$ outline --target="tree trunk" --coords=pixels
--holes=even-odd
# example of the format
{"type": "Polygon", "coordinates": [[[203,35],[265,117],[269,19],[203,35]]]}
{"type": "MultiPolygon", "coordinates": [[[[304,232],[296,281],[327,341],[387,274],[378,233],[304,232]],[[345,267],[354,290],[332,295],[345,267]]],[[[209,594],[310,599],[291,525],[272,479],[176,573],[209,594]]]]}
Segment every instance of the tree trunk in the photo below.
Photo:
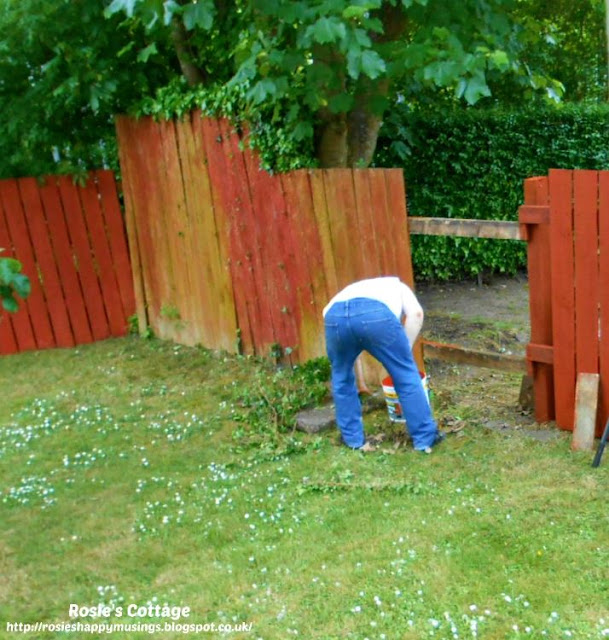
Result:
{"type": "Polygon", "coordinates": [[[354,168],[363,168],[367,167],[371,164],[377,144],[379,130],[382,124],[382,117],[371,113],[366,109],[361,107],[355,109],[349,113],[348,120],[348,151],[347,166],[354,168]]]}
{"type": "Polygon", "coordinates": [[[205,76],[201,69],[194,64],[190,48],[188,42],[189,38],[181,18],[174,16],[172,20],[172,28],[171,35],[176,51],[181,70],[187,81],[190,86],[201,84],[205,81],[205,76]]]}
{"type": "Polygon", "coordinates": [[[348,127],[346,114],[339,114],[327,115],[322,118],[322,123],[317,132],[318,143],[317,146],[317,157],[322,168],[341,167],[348,167],[348,127]]]}

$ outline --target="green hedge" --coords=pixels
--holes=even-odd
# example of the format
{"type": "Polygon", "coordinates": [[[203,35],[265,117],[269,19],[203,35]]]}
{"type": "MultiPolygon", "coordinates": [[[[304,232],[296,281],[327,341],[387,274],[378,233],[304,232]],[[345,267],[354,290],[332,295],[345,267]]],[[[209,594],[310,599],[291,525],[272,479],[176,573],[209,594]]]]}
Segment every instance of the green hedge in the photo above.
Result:
{"type": "MultiPolygon", "coordinates": [[[[523,182],[525,178],[547,174],[550,168],[566,168],[609,169],[609,105],[562,105],[558,107],[532,108],[514,111],[468,109],[446,112],[412,111],[398,106],[386,120],[381,131],[375,162],[375,166],[404,167],[409,215],[416,216],[516,220],[518,207],[523,201],[523,182]]],[[[412,236],[413,263],[416,277],[422,280],[445,280],[471,277],[481,273],[498,273],[513,274],[526,267],[526,248],[523,242],[425,236],[412,236]]]]}

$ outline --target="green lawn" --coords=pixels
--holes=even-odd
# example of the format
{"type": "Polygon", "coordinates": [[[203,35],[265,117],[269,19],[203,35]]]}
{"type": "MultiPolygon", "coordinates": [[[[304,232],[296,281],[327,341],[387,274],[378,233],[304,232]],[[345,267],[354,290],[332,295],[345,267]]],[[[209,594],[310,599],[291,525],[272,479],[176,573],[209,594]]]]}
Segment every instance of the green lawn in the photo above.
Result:
{"type": "MultiPolygon", "coordinates": [[[[176,624],[252,624],[251,632],[185,634],[183,628],[152,634],[146,629],[112,633],[112,638],[187,637],[270,639],[414,639],[609,638],[609,457],[599,469],[591,469],[591,454],[571,453],[569,434],[543,444],[516,432],[509,436],[476,425],[493,414],[493,377],[470,377],[467,386],[442,390],[443,376],[432,372],[442,412],[467,418],[467,426],[430,455],[388,446],[380,453],[363,455],[338,446],[335,432],[314,436],[276,432],[289,418],[296,397],[307,399],[310,387],[284,373],[269,387],[274,371],[251,359],[220,355],[151,340],[131,338],[75,348],[0,358],[0,479],[0,637],[12,637],[7,622],[163,624],[168,620],[147,605],[191,608],[176,624]],[[86,607],[109,606],[110,617],[68,618],[70,604],[86,607]],[[127,615],[129,604],[145,610],[139,618],[127,615]]],[[[368,431],[389,430],[384,411],[367,415],[368,431]]],[[[36,632],[33,638],[101,637],[106,634],[36,632]]]]}

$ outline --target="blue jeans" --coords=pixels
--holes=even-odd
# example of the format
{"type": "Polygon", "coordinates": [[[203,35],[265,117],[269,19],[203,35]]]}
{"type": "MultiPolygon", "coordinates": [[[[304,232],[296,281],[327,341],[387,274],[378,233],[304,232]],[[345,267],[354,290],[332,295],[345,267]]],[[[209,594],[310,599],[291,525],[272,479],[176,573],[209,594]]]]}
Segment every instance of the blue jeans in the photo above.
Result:
{"type": "Polygon", "coordinates": [[[365,298],[357,298],[333,304],[326,314],[324,321],[327,353],[331,363],[331,379],[337,422],[344,442],[348,447],[359,448],[365,443],[361,407],[354,372],[354,364],[363,349],[380,361],[392,378],[415,449],[420,450],[430,447],[435,443],[438,432],[407,337],[400,322],[387,306],[380,302],[365,298]]]}

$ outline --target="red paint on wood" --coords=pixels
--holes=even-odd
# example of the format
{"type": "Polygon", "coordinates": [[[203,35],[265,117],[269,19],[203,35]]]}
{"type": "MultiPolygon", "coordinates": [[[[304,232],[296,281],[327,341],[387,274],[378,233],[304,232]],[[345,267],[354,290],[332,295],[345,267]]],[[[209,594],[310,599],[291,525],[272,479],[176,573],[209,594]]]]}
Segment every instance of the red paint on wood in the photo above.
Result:
{"type": "Polygon", "coordinates": [[[99,282],[95,267],[88,233],[85,222],[84,215],[77,188],[69,176],[60,176],[58,180],[58,187],[72,244],[78,275],[93,339],[100,340],[110,337],[110,333],[99,282]]]}
{"type": "Polygon", "coordinates": [[[609,171],[600,171],[599,176],[599,293],[600,315],[600,334],[601,338],[599,347],[600,367],[600,385],[599,418],[597,425],[597,433],[599,437],[609,416],[609,171]]]}
{"type": "Polygon", "coordinates": [[[125,335],[127,331],[127,322],[123,311],[111,254],[109,249],[97,186],[94,181],[90,178],[84,187],[77,187],[83,207],[91,245],[93,250],[98,271],[101,289],[111,334],[117,336],[125,335]]]}
{"type": "MultiPolygon", "coordinates": [[[[551,253],[550,217],[546,215],[547,221],[537,220],[536,224],[529,226],[527,247],[531,343],[531,347],[537,344],[545,345],[551,348],[553,341],[552,320],[551,253]]],[[[555,416],[554,395],[554,373],[552,364],[531,361],[535,403],[535,420],[540,423],[553,420],[555,416]]],[[[547,177],[527,179],[524,184],[525,206],[546,207],[549,200],[547,177]]]]}
{"type": "Polygon", "coordinates": [[[354,183],[355,207],[354,214],[357,215],[359,234],[359,240],[357,244],[361,253],[363,270],[363,278],[373,278],[378,276],[380,272],[380,267],[378,259],[377,229],[374,219],[370,214],[373,208],[370,190],[370,170],[361,169],[353,171],[354,183]]]}
{"type": "MultiPolygon", "coordinates": [[[[35,337],[37,348],[41,349],[50,348],[56,346],[56,342],[51,325],[47,306],[40,280],[37,266],[24,213],[16,180],[5,180],[0,182],[0,196],[1,206],[4,210],[5,223],[0,220],[0,225],[4,224],[5,231],[4,238],[0,240],[0,246],[9,248],[12,242],[15,254],[23,266],[23,272],[30,279],[31,292],[24,304],[28,311],[35,337]]],[[[2,214],[0,210],[0,219],[2,214]]]]}
{"type": "Polygon", "coordinates": [[[317,232],[313,202],[308,173],[305,169],[282,174],[281,179],[290,221],[294,227],[295,257],[295,268],[298,273],[296,287],[300,310],[300,320],[299,339],[300,349],[298,355],[303,360],[321,356],[324,352],[324,340],[323,331],[320,327],[323,309],[329,298],[323,270],[323,256],[320,238],[317,232]]]}
{"type": "Polygon", "coordinates": [[[127,232],[132,273],[135,303],[138,322],[138,331],[143,335],[148,326],[148,320],[145,288],[146,288],[140,244],[138,237],[137,218],[138,201],[136,196],[137,168],[134,158],[135,154],[131,150],[131,119],[120,115],[115,122],[118,141],[119,159],[123,175],[129,178],[122,181],[125,205],[125,220],[127,232]]]}
{"type": "Polygon", "coordinates": [[[599,359],[598,345],[599,341],[599,326],[598,255],[598,173],[594,171],[574,171],[574,249],[575,271],[575,294],[576,316],[575,320],[576,340],[576,373],[598,373],[599,359]]]}
{"type": "Polygon", "coordinates": [[[147,311],[148,321],[155,334],[162,338],[171,338],[171,332],[162,316],[163,305],[171,301],[171,282],[172,274],[164,222],[165,207],[159,187],[159,183],[162,179],[161,151],[157,124],[150,118],[143,118],[137,121],[132,121],[126,131],[127,143],[132,151],[130,163],[125,166],[129,172],[124,178],[129,180],[135,205],[134,212],[134,222],[140,257],[147,311]]]}
{"type": "Polygon", "coordinates": [[[388,205],[388,214],[393,230],[393,244],[395,251],[395,263],[397,267],[397,275],[414,290],[415,286],[411,259],[410,238],[409,239],[405,191],[403,173],[402,169],[387,169],[383,171],[385,179],[388,205]]]}
{"type": "Polygon", "coordinates": [[[323,177],[327,208],[327,217],[334,257],[337,281],[339,289],[363,277],[364,271],[360,248],[355,240],[359,237],[352,169],[323,169],[323,177]]]}
{"type": "Polygon", "coordinates": [[[575,276],[573,238],[573,172],[566,170],[551,170],[549,175],[551,219],[552,263],[553,337],[555,361],[554,366],[554,379],[556,418],[557,424],[564,429],[573,430],[576,375],[575,359],[575,276]]]}
{"type": "Polygon", "coordinates": [[[178,311],[180,317],[173,320],[172,337],[178,342],[192,346],[200,342],[200,334],[196,325],[196,308],[202,303],[194,294],[193,277],[197,258],[192,253],[190,226],[186,208],[180,158],[178,154],[176,133],[174,121],[160,121],[159,127],[164,169],[164,182],[162,186],[165,204],[165,218],[167,235],[167,244],[171,256],[173,280],[172,285],[173,292],[172,307],[178,311]]]}
{"type": "Polygon", "coordinates": [[[48,225],[48,233],[54,250],[54,254],[66,302],[67,310],[72,330],[76,344],[90,343],[93,339],[74,260],[74,255],[67,229],[61,200],[55,178],[47,177],[44,185],[40,187],[40,194],[48,225]]]}
{"type": "Polygon", "coordinates": [[[121,298],[124,316],[129,318],[135,311],[134,288],[124,220],[120,208],[116,184],[113,172],[106,170],[99,170],[94,173],[96,179],[101,200],[103,214],[108,234],[109,244],[121,298]]]}
{"type": "Polygon", "coordinates": [[[253,345],[256,353],[267,355],[272,347],[277,342],[278,324],[277,315],[273,306],[271,273],[265,271],[266,258],[263,248],[267,238],[268,231],[263,222],[266,211],[266,202],[259,203],[260,210],[255,209],[252,187],[248,180],[254,178],[248,174],[248,161],[255,167],[254,172],[259,170],[257,163],[253,163],[250,151],[240,152],[238,137],[227,120],[221,120],[219,124],[222,144],[228,162],[227,181],[223,184],[228,188],[230,207],[228,211],[233,232],[242,236],[239,240],[242,254],[234,257],[244,259],[249,274],[251,290],[241,292],[241,295],[254,296],[254,300],[247,300],[250,320],[252,324],[253,345]]]}
{"type": "MultiPolygon", "coordinates": [[[[209,337],[206,343],[228,350],[235,349],[237,330],[237,319],[235,310],[233,286],[230,275],[229,254],[229,232],[226,218],[218,198],[214,195],[210,178],[202,126],[201,112],[195,112],[191,116],[192,140],[193,144],[190,165],[193,174],[191,182],[197,186],[190,207],[196,231],[197,250],[209,270],[207,274],[201,273],[202,296],[207,300],[207,305],[202,308],[209,337]]],[[[189,181],[185,178],[185,186],[188,195],[189,181]]]]}
{"type": "Polygon", "coordinates": [[[371,170],[369,173],[369,178],[371,201],[372,208],[370,213],[375,225],[377,242],[378,258],[378,276],[397,276],[397,266],[395,263],[395,252],[391,229],[385,179],[382,171],[371,170]]]}
{"type": "MultiPolygon", "coordinates": [[[[9,314],[0,306],[0,322],[5,322],[11,326],[13,335],[16,341],[18,351],[36,350],[36,344],[27,303],[16,296],[19,306],[18,312],[9,314]]],[[[4,249],[0,255],[0,257],[11,258],[20,260],[20,256],[16,254],[11,236],[10,224],[12,215],[11,209],[5,210],[4,215],[0,206],[0,248],[4,249]]],[[[22,271],[29,277],[30,273],[26,271],[22,271]]]]}
{"type": "MultiPolygon", "coordinates": [[[[9,313],[0,307],[0,354],[4,355],[16,353],[20,350],[14,333],[11,319],[9,313]]],[[[10,238],[4,216],[3,208],[0,206],[0,248],[5,249],[0,253],[0,257],[4,257],[15,258],[16,256],[12,250],[10,238]]]]}
{"type": "MultiPolygon", "coordinates": [[[[271,317],[274,331],[272,344],[293,348],[298,342],[297,325],[299,321],[297,303],[288,272],[294,270],[293,241],[288,230],[289,223],[286,214],[286,205],[281,186],[281,178],[269,174],[260,168],[258,158],[253,154],[245,152],[244,156],[254,215],[254,224],[251,226],[255,229],[263,277],[258,279],[258,292],[264,299],[271,317]]],[[[270,345],[264,345],[263,349],[267,349],[270,345]]],[[[239,149],[234,149],[235,155],[239,149]]]]}
{"type": "Polygon", "coordinates": [[[218,121],[206,118],[201,121],[201,131],[204,143],[214,208],[222,227],[226,229],[228,240],[228,261],[233,284],[235,309],[241,350],[247,353],[255,353],[255,342],[259,337],[261,323],[256,298],[252,293],[256,290],[254,276],[254,255],[246,247],[246,242],[251,233],[248,227],[251,205],[244,179],[244,169],[241,157],[236,164],[226,155],[223,144],[223,132],[218,121]]]}
{"type": "Polygon", "coordinates": [[[34,178],[23,178],[18,181],[19,189],[30,234],[43,287],[57,346],[62,347],[70,347],[75,345],[67,311],[67,304],[61,284],[61,280],[49,238],[49,233],[40,198],[39,188],[34,178]]]}
{"type": "Polygon", "coordinates": [[[220,338],[214,319],[217,314],[213,312],[213,291],[218,285],[216,273],[217,253],[217,244],[213,235],[206,232],[210,217],[213,221],[213,207],[210,202],[209,186],[201,148],[197,154],[195,145],[202,142],[197,139],[190,118],[175,123],[175,130],[181,169],[184,194],[184,210],[183,220],[187,230],[183,239],[186,245],[189,276],[189,295],[193,303],[190,308],[192,327],[196,343],[205,345],[219,344],[220,338]]]}
{"type": "Polygon", "coordinates": [[[337,277],[336,261],[333,250],[331,232],[328,219],[328,207],[324,185],[323,170],[313,170],[309,172],[309,179],[311,190],[315,223],[315,227],[318,235],[322,252],[321,266],[325,275],[327,295],[326,302],[339,291],[339,285],[337,277]]]}

